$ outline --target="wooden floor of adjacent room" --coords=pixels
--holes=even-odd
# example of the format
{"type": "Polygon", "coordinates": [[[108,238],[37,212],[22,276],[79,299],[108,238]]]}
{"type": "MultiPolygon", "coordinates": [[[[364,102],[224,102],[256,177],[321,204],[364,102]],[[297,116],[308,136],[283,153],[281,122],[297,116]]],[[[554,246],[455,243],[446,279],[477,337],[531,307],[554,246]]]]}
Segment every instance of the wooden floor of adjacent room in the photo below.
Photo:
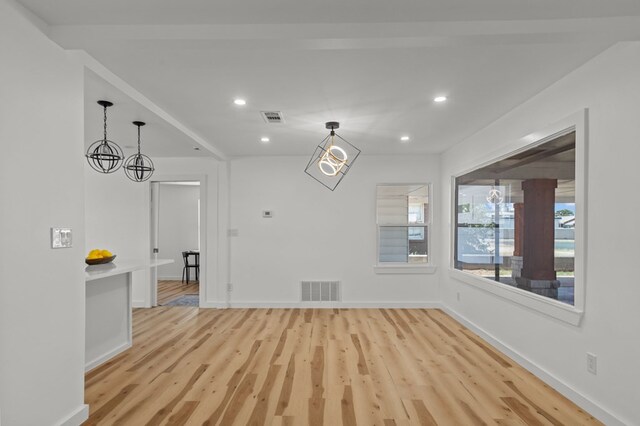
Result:
{"type": "Polygon", "coordinates": [[[183,295],[195,295],[199,294],[199,283],[192,280],[188,283],[175,280],[162,280],[158,282],[158,304],[162,306],[171,301],[183,295]]]}
{"type": "Polygon", "coordinates": [[[440,310],[414,309],[235,309],[223,310],[171,307],[160,307],[134,311],[134,347],[86,374],[86,403],[90,404],[90,417],[86,424],[153,425],[416,425],[585,425],[599,422],[440,310]]]}

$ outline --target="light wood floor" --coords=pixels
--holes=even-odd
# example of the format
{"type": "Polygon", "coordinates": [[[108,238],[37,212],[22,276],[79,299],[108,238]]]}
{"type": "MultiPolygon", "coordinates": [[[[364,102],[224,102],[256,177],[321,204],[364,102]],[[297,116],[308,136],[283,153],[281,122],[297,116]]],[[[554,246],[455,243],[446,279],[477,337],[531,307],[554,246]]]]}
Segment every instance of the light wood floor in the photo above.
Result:
{"type": "Polygon", "coordinates": [[[162,305],[183,295],[188,295],[199,294],[199,283],[192,280],[188,284],[175,280],[163,280],[158,282],[158,304],[162,305]]]}
{"type": "Polygon", "coordinates": [[[152,425],[381,425],[574,425],[599,424],[596,420],[439,310],[345,309],[234,309],[224,310],[161,307],[134,311],[134,346],[111,361],[89,372],[86,377],[86,401],[90,406],[90,418],[86,424],[152,425]]]}

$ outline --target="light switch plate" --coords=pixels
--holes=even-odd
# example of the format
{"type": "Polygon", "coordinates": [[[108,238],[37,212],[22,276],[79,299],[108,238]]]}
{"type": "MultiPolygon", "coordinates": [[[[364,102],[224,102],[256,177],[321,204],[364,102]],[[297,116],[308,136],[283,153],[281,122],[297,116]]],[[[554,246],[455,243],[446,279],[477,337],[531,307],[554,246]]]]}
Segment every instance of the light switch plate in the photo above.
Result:
{"type": "Polygon", "coordinates": [[[51,230],[51,246],[53,249],[60,248],[68,248],[72,247],[72,228],[54,227],[51,230]]]}
{"type": "Polygon", "coordinates": [[[272,218],[273,216],[273,211],[269,210],[264,210],[262,213],[262,217],[265,218],[272,218]]]}

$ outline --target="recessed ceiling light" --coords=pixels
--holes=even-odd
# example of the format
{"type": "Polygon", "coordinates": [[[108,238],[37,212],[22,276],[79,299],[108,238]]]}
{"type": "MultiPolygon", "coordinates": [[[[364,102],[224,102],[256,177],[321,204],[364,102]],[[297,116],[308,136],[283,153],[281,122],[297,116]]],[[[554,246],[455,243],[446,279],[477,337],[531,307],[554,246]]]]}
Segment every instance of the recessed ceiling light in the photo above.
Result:
{"type": "Polygon", "coordinates": [[[410,139],[410,137],[408,136],[403,136],[399,139],[404,142],[411,140],[410,139]]]}
{"type": "Polygon", "coordinates": [[[441,103],[446,101],[447,99],[447,97],[445,96],[439,96],[434,98],[434,102],[441,103]]]}
{"type": "Polygon", "coordinates": [[[200,147],[193,147],[193,150],[199,151],[200,149],[200,147]]]}
{"type": "Polygon", "coordinates": [[[239,106],[243,106],[246,105],[246,100],[244,99],[238,98],[234,100],[234,104],[239,106]]]}
{"type": "Polygon", "coordinates": [[[270,141],[271,140],[267,137],[263,137],[259,140],[261,140],[261,142],[266,143],[270,141]]]}

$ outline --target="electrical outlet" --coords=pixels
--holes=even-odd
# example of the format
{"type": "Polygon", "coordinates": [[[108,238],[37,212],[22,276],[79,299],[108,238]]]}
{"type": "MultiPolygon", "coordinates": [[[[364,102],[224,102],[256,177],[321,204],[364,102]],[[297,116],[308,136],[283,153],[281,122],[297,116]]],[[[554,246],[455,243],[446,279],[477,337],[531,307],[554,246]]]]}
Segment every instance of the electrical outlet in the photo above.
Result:
{"type": "Polygon", "coordinates": [[[461,299],[461,297],[460,292],[457,292],[457,301],[460,301],[461,299]]]}
{"type": "Polygon", "coordinates": [[[597,357],[596,355],[591,353],[587,353],[587,371],[595,375],[597,374],[597,357]]]}
{"type": "Polygon", "coordinates": [[[228,292],[232,292],[233,291],[233,287],[232,283],[228,283],[227,286],[227,290],[228,292]]]}

